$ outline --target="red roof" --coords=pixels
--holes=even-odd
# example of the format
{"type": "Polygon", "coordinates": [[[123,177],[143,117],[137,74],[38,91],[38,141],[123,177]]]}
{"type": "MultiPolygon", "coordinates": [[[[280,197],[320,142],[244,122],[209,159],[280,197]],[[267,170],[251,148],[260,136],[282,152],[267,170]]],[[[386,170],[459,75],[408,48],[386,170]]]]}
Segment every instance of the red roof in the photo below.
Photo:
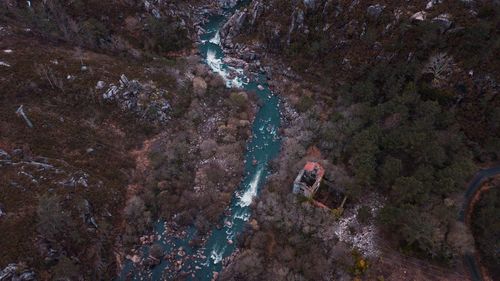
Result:
{"type": "Polygon", "coordinates": [[[305,166],[304,165],[304,170],[309,171],[313,171],[316,166],[317,168],[318,164],[314,162],[307,162],[305,166]]]}
{"type": "Polygon", "coordinates": [[[304,170],[307,171],[313,171],[316,169],[318,174],[317,174],[320,179],[324,174],[324,170],[322,166],[319,163],[315,162],[307,162],[305,166],[304,165],[304,170]]]}

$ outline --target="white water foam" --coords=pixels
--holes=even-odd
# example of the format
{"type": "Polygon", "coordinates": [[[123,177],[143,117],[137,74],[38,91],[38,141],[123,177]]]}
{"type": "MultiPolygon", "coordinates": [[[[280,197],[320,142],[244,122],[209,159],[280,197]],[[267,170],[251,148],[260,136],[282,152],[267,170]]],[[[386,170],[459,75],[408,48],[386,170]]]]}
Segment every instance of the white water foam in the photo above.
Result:
{"type": "MultiPolygon", "coordinates": [[[[229,73],[223,69],[223,63],[221,59],[216,57],[216,55],[215,51],[209,48],[207,52],[207,63],[212,70],[217,73],[223,78],[226,83],[226,86],[230,88],[234,86],[234,87],[238,87],[240,88],[244,85],[244,81],[241,77],[237,76],[231,79],[229,77],[229,73]]],[[[243,73],[243,70],[237,69],[227,65],[227,69],[237,73],[243,73]]]]}
{"type": "Polygon", "coordinates": [[[244,221],[248,221],[250,217],[250,213],[242,210],[241,209],[236,213],[235,213],[233,217],[235,218],[233,219],[238,219],[244,221]]]}
{"type": "Polygon", "coordinates": [[[210,67],[214,72],[218,73],[224,77],[225,78],[224,72],[222,69],[222,60],[217,58],[216,59],[216,54],[214,50],[210,49],[208,49],[207,54],[207,62],[210,67]]]}
{"type": "Polygon", "coordinates": [[[254,176],[249,185],[247,190],[245,190],[238,203],[238,205],[242,207],[246,207],[250,205],[252,203],[253,199],[257,194],[257,188],[261,178],[263,170],[263,167],[260,167],[254,176]]]}
{"type": "Polygon", "coordinates": [[[220,35],[219,31],[217,31],[214,37],[209,40],[209,42],[220,46],[221,42],[220,35]]]}
{"type": "Polygon", "coordinates": [[[216,249],[212,250],[211,255],[211,259],[212,259],[214,264],[216,264],[222,261],[224,250],[225,252],[226,246],[222,247],[217,247],[217,245],[216,244],[216,249]]]}

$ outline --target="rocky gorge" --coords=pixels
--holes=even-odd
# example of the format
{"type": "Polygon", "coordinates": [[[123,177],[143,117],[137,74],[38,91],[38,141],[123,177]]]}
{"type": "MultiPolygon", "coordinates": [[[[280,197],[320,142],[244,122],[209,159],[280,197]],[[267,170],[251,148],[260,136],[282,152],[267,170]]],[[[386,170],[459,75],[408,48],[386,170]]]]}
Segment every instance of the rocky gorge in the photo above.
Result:
{"type": "Polygon", "coordinates": [[[480,167],[493,167],[500,157],[498,74],[498,3],[491,1],[454,1],[374,2],[317,0],[313,1],[122,1],[113,5],[88,1],[32,3],[32,7],[6,0],[0,13],[0,83],[3,87],[0,132],[0,227],[8,234],[0,246],[7,253],[0,258],[0,280],[85,280],[90,279],[175,280],[475,280],[495,273],[495,253],[484,246],[494,238],[484,225],[496,208],[494,197],[477,204],[472,232],[457,217],[464,202],[467,183],[480,167]],[[290,194],[293,179],[308,160],[320,163],[326,170],[325,180],[314,200],[290,194]],[[255,128],[283,144],[275,156],[244,157],[256,137],[255,128]],[[259,111],[266,110],[266,103],[279,95],[280,127],[259,125],[259,111]],[[476,251],[487,259],[478,276],[463,269],[462,255],[476,251]],[[314,201],[330,202],[340,190],[347,198],[342,208],[320,209],[314,201]],[[249,201],[245,187],[261,193],[249,201]],[[217,48],[212,54],[199,45],[217,48]],[[244,200],[245,214],[238,214],[244,200]]]}

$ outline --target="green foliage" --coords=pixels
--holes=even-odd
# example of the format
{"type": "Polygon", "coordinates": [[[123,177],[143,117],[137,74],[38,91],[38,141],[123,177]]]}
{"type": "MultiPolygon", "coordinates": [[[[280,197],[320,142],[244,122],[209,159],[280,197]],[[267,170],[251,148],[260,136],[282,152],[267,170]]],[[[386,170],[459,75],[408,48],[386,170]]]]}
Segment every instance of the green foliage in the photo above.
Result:
{"type": "Polygon", "coordinates": [[[332,216],[336,219],[339,219],[342,215],[344,211],[344,208],[338,207],[340,208],[335,208],[331,209],[332,216]]]}
{"type": "Polygon", "coordinates": [[[147,19],[147,31],[149,36],[147,43],[148,48],[152,50],[160,53],[165,52],[177,51],[185,48],[189,46],[190,40],[186,29],[180,26],[176,19],[172,18],[157,18],[152,16],[147,19]]]}
{"type": "Polygon", "coordinates": [[[305,112],[311,108],[314,104],[314,100],[309,96],[305,95],[302,95],[299,100],[298,105],[297,103],[296,107],[299,112],[305,112]]]}
{"type": "Polygon", "coordinates": [[[65,256],[64,255],[54,267],[53,269],[54,275],[54,280],[77,280],[80,276],[81,278],[81,273],[80,268],[76,265],[74,261],[65,256]]]}
{"type": "Polygon", "coordinates": [[[392,185],[394,183],[395,179],[399,177],[403,168],[402,163],[403,162],[399,159],[389,155],[385,159],[380,171],[380,175],[382,176],[382,181],[388,185],[392,185]]]}
{"type": "Polygon", "coordinates": [[[371,209],[367,206],[362,206],[358,209],[357,218],[361,223],[366,223],[372,218],[372,214],[371,209]]]}
{"type": "Polygon", "coordinates": [[[446,260],[450,257],[450,247],[440,234],[448,228],[447,221],[454,219],[454,209],[443,207],[443,200],[462,187],[467,179],[475,170],[471,153],[464,143],[463,135],[455,130],[457,121],[454,110],[443,110],[447,102],[435,101],[426,94],[414,80],[418,76],[416,67],[397,64],[382,66],[375,66],[366,73],[365,78],[357,81],[350,88],[351,98],[344,101],[350,104],[355,104],[362,113],[355,115],[348,120],[352,127],[352,137],[347,144],[346,156],[357,181],[353,190],[365,189],[371,186],[381,186],[388,196],[388,200],[377,218],[382,226],[396,234],[406,251],[430,256],[437,259],[446,260]],[[375,89],[385,89],[379,92],[375,89]]]}
{"type": "Polygon", "coordinates": [[[240,110],[244,108],[248,105],[248,98],[245,93],[242,93],[232,92],[229,97],[230,103],[234,106],[238,107],[240,110]]]}
{"type": "Polygon", "coordinates": [[[353,250],[352,255],[354,259],[354,264],[350,269],[351,273],[355,276],[354,280],[361,280],[360,277],[361,276],[365,273],[369,266],[368,261],[358,252],[353,250]]]}
{"type": "Polygon", "coordinates": [[[378,142],[380,135],[380,129],[376,126],[371,126],[356,134],[353,138],[350,146],[351,160],[356,177],[362,184],[372,184],[376,175],[377,155],[380,151],[378,142]]]}
{"type": "Polygon", "coordinates": [[[80,32],[85,39],[85,41],[90,43],[93,46],[99,46],[105,40],[109,37],[110,32],[103,23],[98,20],[94,18],[90,18],[82,23],[82,27],[80,32]]]}

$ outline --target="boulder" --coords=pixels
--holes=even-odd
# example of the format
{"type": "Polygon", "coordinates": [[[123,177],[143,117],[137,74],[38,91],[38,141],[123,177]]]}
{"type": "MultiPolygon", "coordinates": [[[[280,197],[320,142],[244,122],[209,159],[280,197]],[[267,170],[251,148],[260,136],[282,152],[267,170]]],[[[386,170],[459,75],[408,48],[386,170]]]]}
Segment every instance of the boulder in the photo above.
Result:
{"type": "Polygon", "coordinates": [[[149,253],[151,257],[152,257],[156,260],[159,260],[163,258],[164,256],[164,251],[161,245],[157,243],[156,243],[151,246],[150,251],[149,253]]]}
{"type": "Polygon", "coordinates": [[[5,151],[1,149],[0,150],[0,160],[10,160],[11,158],[9,154],[5,151]]]}
{"type": "Polygon", "coordinates": [[[259,1],[253,1],[253,2],[250,9],[251,19],[250,18],[250,23],[253,27],[258,17],[259,18],[263,11],[263,6],[261,2],[259,1]]]}
{"type": "Polygon", "coordinates": [[[104,89],[106,85],[107,84],[103,81],[98,81],[95,88],[98,90],[104,89]]]}
{"type": "Polygon", "coordinates": [[[207,85],[206,81],[202,78],[197,76],[198,77],[194,77],[192,81],[193,86],[193,90],[196,95],[200,96],[205,94],[207,90],[207,85]]]}
{"type": "Polygon", "coordinates": [[[426,8],[425,8],[426,10],[430,9],[434,6],[438,4],[442,3],[442,0],[431,0],[426,4],[426,8]]]}
{"type": "Polygon", "coordinates": [[[303,0],[303,2],[307,9],[315,9],[316,7],[316,0],[303,0]]]}
{"type": "Polygon", "coordinates": [[[221,27],[220,34],[221,38],[224,38],[224,42],[231,41],[232,40],[230,39],[239,34],[240,30],[245,22],[247,17],[247,9],[245,9],[234,13],[222,28],[221,27]]]}
{"type": "Polygon", "coordinates": [[[441,32],[443,33],[450,29],[453,25],[453,23],[451,20],[451,16],[448,14],[441,14],[436,17],[432,19],[432,23],[433,22],[439,25],[440,29],[441,32]]]}
{"type": "MultiPolygon", "coordinates": [[[[122,110],[134,113],[140,118],[149,121],[162,124],[168,121],[168,113],[170,110],[170,105],[165,97],[168,91],[163,89],[158,89],[152,82],[143,84],[136,80],[129,80],[125,75],[121,75],[119,82],[119,85],[110,84],[102,95],[103,99],[108,102],[116,102],[122,110]]],[[[104,82],[98,82],[97,88],[102,87],[104,82]]]]}
{"type": "Polygon", "coordinates": [[[370,18],[375,20],[379,18],[385,8],[386,7],[380,4],[374,4],[376,5],[372,5],[367,8],[367,14],[370,18]]]}
{"type": "Polygon", "coordinates": [[[424,21],[426,19],[427,15],[428,14],[424,11],[419,11],[421,12],[418,12],[412,15],[410,18],[411,21],[424,21]]]}
{"type": "Polygon", "coordinates": [[[0,280],[5,281],[9,280],[22,281],[32,281],[36,280],[36,276],[34,272],[32,270],[26,269],[24,265],[12,263],[6,266],[3,270],[0,270],[0,280]]]}
{"type": "Polygon", "coordinates": [[[6,212],[4,208],[3,204],[0,203],[0,219],[1,217],[6,215],[6,212]]]}
{"type": "Polygon", "coordinates": [[[292,33],[297,30],[301,30],[304,26],[304,11],[301,9],[297,9],[292,13],[292,17],[290,25],[288,32],[287,41],[287,45],[290,45],[291,37],[292,33]]]}

